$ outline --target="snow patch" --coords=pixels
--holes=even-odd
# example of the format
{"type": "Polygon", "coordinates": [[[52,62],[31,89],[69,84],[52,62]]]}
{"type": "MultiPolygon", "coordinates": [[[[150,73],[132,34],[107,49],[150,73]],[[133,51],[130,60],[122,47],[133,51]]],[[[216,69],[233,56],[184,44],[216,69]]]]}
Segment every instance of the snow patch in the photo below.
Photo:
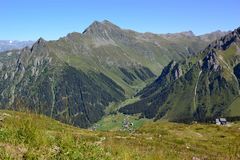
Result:
{"type": "Polygon", "coordinates": [[[7,55],[7,56],[11,56],[12,54],[12,52],[8,52],[7,55]]]}

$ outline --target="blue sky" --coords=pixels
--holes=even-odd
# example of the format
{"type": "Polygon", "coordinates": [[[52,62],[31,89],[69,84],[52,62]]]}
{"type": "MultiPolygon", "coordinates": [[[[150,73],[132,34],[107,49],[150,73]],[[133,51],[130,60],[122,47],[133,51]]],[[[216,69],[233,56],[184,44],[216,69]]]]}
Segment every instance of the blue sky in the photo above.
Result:
{"type": "Polygon", "coordinates": [[[81,32],[91,24],[95,20],[101,21],[106,19],[114,23],[122,28],[126,28],[135,30],[141,32],[170,33],[191,30],[197,35],[217,30],[231,30],[240,26],[240,1],[238,0],[1,0],[0,5],[0,39],[11,40],[35,40],[41,37],[48,40],[56,39],[74,31],[81,32]]]}

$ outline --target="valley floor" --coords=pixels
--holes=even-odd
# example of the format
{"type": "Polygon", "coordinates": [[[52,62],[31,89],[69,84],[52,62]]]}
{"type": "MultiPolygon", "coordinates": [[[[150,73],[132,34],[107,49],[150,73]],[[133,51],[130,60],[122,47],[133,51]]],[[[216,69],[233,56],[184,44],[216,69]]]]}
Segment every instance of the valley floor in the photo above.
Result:
{"type": "MultiPolygon", "coordinates": [[[[109,159],[131,159],[145,159],[149,160],[168,159],[172,160],[177,159],[192,159],[196,160],[203,159],[240,159],[240,123],[236,122],[228,126],[218,126],[211,124],[191,124],[193,125],[171,123],[162,121],[154,122],[148,120],[139,122],[139,125],[131,130],[132,131],[112,129],[116,131],[93,131],[85,129],[81,129],[70,126],[51,119],[45,116],[4,110],[0,110],[0,155],[1,159],[90,159],[94,160],[109,159]]],[[[109,118],[101,121],[103,127],[104,122],[108,123],[113,120],[110,116],[109,118]]],[[[122,115],[118,115],[119,121],[125,120],[122,115]]],[[[136,120],[132,117],[129,117],[130,120],[136,120]]],[[[103,128],[99,130],[105,130],[103,128]]]]}

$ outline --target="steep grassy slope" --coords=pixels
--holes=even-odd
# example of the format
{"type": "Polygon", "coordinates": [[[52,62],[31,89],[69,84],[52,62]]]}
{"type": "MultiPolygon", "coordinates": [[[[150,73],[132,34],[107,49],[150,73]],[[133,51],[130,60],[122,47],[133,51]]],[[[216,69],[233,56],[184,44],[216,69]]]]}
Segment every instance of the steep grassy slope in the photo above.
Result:
{"type": "Polygon", "coordinates": [[[136,95],[142,99],[132,104],[130,104],[120,109],[121,112],[128,114],[142,113],[142,115],[148,118],[163,119],[167,119],[171,121],[182,121],[187,122],[195,120],[200,121],[207,121],[215,118],[221,116],[235,117],[235,118],[240,116],[240,112],[232,112],[234,111],[238,111],[237,99],[239,95],[239,70],[240,54],[239,50],[240,42],[240,27],[232,32],[218,40],[212,43],[204,50],[194,57],[189,58],[182,62],[178,63],[172,62],[164,68],[159,78],[145,88],[136,95]]]}
{"type": "Polygon", "coordinates": [[[124,98],[124,90],[111,79],[102,73],[96,72],[84,72],[69,65],[58,58],[55,53],[52,53],[49,48],[48,43],[41,39],[30,49],[26,48],[20,51],[11,51],[12,53],[11,58],[5,53],[1,54],[1,61],[3,64],[0,72],[1,76],[0,82],[0,89],[1,93],[0,100],[1,107],[11,109],[20,110],[25,108],[32,111],[32,112],[44,114],[62,121],[68,123],[82,127],[86,127],[100,119],[104,114],[103,109],[111,102],[118,101],[124,98]]]}
{"type": "Polygon", "coordinates": [[[143,159],[150,160],[161,159],[168,160],[193,159],[231,159],[235,160],[240,158],[240,145],[239,122],[230,126],[222,126],[198,124],[189,125],[164,122],[145,122],[144,125],[133,132],[103,132],[86,130],[77,128],[64,124],[41,115],[0,110],[1,123],[0,136],[0,155],[1,159],[88,159],[100,160],[113,159],[143,159]]]}

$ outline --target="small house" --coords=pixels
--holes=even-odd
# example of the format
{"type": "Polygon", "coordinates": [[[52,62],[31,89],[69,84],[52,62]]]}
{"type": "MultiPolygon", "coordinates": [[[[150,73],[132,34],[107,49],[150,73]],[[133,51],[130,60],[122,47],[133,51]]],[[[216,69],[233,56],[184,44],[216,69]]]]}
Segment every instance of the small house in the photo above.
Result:
{"type": "Polygon", "coordinates": [[[227,123],[227,122],[226,118],[217,118],[216,121],[216,125],[226,125],[227,123]]]}

